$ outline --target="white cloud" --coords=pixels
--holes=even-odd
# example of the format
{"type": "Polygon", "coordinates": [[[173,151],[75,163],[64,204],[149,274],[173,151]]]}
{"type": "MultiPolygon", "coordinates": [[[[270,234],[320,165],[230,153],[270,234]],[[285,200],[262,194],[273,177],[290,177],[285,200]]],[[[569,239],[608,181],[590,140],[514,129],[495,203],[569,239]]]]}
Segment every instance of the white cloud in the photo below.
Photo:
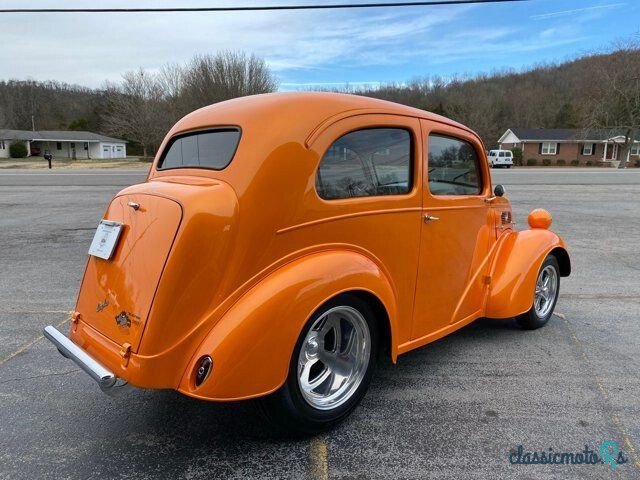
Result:
{"type": "MultiPolygon", "coordinates": [[[[209,53],[225,49],[245,50],[263,57],[275,72],[290,72],[297,69],[314,70],[346,62],[351,66],[397,63],[396,52],[404,52],[407,42],[429,38],[431,30],[454,21],[471,8],[463,6],[422,10],[403,9],[264,12],[218,13],[122,14],[15,14],[3,16],[0,56],[0,78],[16,78],[55,79],[92,86],[100,85],[106,80],[117,80],[123,72],[140,67],[154,70],[169,62],[183,62],[195,54],[209,53]]],[[[88,6],[92,8],[125,6],[128,2],[99,0],[89,3],[68,0],[56,3],[56,7],[88,6]]],[[[30,1],[30,8],[51,6],[44,0],[30,1]]],[[[154,6],[175,4],[175,0],[153,1],[154,6]]],[[[12,0],[2,7],[23,6],[16,0],[12,0]]],[[[202,1],[191,0],[180,5],[203,5],[202,1]]],[[[269,0],[273,3],[283,3],[277,0],[269,0]]]]}
{"type": "MultiPolygon", "coordinates": [[[[225,49],[242,50],[263,57],[279,78],[283,89],[303,88],[326,84],[343,86],[350,77],[372,78],[372,85],[386,78],[375,78],[380,71],[403,71],[404,78],[429,72],[438,73],[438,65],[469,64],[472,71],[480,60],[493,65],[523,64],[532,52],[552,51],[556,48],[581,42],[589,35],[583,27],[590,17],[622,4],[611,4],[543,14],[534,17],[548,19],[543,30],[519,22],[489,21],[491,7],[460,5],[450,7],[223,13],[116,14],[15,14],[1,16],[0,45],[0,79],[17,78],[53,79],[90,86],[100,86],[107,80],[118,80],[123,72],[141,67],[154,71],[168,63],[183,63],[196,54],[206,54],[225,49]],[[575,10],[585,13],[569,24],[560,17],[575,10]]],[[[109,7],[130,6],[131,2],[124,0],[56,0],[56,7],[109,7]]],[[[144,6],[199,6],[212,4],[209,0],[146,0],[144,6]]],[[[28,8],[51,7],[50,0],[30,0],[28,8]]],[[[4,0],[3,8],[24,7],[24,0],[4,0]]],[[[269,0],[261,3],[282,4],[301,0],[269,0]]],[[[242,4],[257,4],[259,0],[245,0],[242,4]]],[[[232,0],[215,5],[237,5],[232,0]]],[[[495,6],[494,12],[508,12],[495,6]]]]}

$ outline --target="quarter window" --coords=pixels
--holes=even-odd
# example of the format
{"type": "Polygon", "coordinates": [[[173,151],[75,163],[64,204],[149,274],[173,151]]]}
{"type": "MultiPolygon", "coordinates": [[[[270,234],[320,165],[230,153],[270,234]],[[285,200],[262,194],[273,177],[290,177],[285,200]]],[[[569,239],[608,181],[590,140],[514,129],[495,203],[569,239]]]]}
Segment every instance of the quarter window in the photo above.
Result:
{"type": "Polygon", "coordinates": [[[321,160],[316,179],[316,188],[319,196],[325,200],[372,196],[404,194],[408,193],[411,187],[412,145],[411,135],[407,130],[396,128],[372,128],[349,133],[341,137],[331,145],[321,160]]]}
{"type": "Polygon", "coordinates": [[[428,154],[428,182],[430,192],[434,195],[479,195],[482,190],[482,178],[480,172],[478,156],[474,148],[469,142],[449,137],[434,134],[429,136],[428,154]]]}
{"type": "Polygon", "coordinates": [[[557,143],[545,142],[543,142],[541,148],[541,154],[546,155],[555,155],[557,152],[557,143]]]}

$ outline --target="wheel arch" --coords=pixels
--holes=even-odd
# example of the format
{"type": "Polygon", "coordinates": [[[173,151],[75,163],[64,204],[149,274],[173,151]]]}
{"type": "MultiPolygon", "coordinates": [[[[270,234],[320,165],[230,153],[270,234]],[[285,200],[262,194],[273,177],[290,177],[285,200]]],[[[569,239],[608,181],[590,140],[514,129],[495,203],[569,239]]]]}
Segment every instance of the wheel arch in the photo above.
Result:
{"type": "Polygon", "coordinates": [[[571,270],[569,255],[562,239],[554,232],[544,229],[530,229],[517,232],[508,233],[497,252],[493,262],[494,266],[490,285],[485,306],[485,316],[489,318],[503,319],[515,317],[529,310],[532,304],[535,290],[535,281],[541,265],[549,254],[553,254],[558,261],[561,276],[565,277],[569,275],[571,270]]]}
{"type": "Polygon", "coordinates": [[[356,296],[370,305],[373,311],[377,324],[379,336],[379,355],[389,359],[395,363],[398,354],[394,354],[393,343],[394,337],[388,312],[384,304],[376,295],[369,291],[361,290],[351,290],[353,291],[342,292],[356,296]]]}
{"type": "Polygon", "coordinates": [[[329,300],[341,294],[348,293],[366,301],[374,310],[384,345],[390,348],[392,359],[396,359],[397,349],[393,346],[396,332],[396,295],[391,281],[376,260],[360,252],[344,250],[329,250],[306,255],[283,266],[258,283],[230,308],[212,329],[195,351],[183,374],[178,390],[187,395],[206,400],[229,401],[263,396],[280,388],[287,378],[291,355],[304,326],[312,315],[329,300]],[[194,386],[193,373],[199,360],[204,354],[213,357],[213,370],[207,381],[199,387],[194,386]]]}
{"type": "Polygon", "coordinates": [[[571,270],[571,263],[569,255],[567,251],[564,247],[555,247],[548,253],[555,256],[558,262],[561,277],[566,277],[570,276],[571,270]]]}

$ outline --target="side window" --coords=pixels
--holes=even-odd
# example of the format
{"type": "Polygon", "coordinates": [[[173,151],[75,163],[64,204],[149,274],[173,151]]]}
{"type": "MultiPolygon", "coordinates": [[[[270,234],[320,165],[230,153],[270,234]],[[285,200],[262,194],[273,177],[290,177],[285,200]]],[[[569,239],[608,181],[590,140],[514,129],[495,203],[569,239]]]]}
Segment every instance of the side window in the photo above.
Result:
{"type": "Polygon", "coordinates": [[[316,179],[316,188],[319,196],[326,200],[371,196],[406,194],[411,190],[411,170],[412,140],[409,131],[398,128],[371,128],[348,133],[337,140],[331,145],[321,160],[316,179]]]}
{"type": "Polygon", "coordinates": [[[428,155],[428,180],[430,192],[434,195],[479,195],[482,190],[482,181],[477,154],[472,145],[468,142],[440,135],[433,134],[429,136],[428,155]]]}

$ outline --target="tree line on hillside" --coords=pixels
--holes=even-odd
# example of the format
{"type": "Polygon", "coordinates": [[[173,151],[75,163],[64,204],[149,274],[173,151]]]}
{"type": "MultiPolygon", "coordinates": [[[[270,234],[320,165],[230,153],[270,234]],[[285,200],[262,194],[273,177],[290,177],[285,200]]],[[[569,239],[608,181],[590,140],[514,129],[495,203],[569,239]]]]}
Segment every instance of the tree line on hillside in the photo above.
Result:
{"type": "Polygon", "coordinates": [[[34,127],[41,130],[56,129],[87,130],[100,130],[100,118],[101,92],[87,88],[54,81],[40,82],[32,80],[21,81],[17,80],[0,81],[0,128],[30,130],[34,127]]]}
{"type": "Polygon", "coordinates": [[[458,77],[447,79],[432,77],[416,80],[404,85],[388,85],[375,89],[352,90],[355,93],[405,104],[443,115],[467,125],[479,133],[489,147],[495,147],[499,138],[508,128],[518,127],[535,128],[621,128],[627,135],[627,146],[634,140],[640,140],[640,44],[634,40],[618,44],[608,53],[586,56],[562,64],[538,66],[524,72],[505,72],[478,75],[470,78],[458,77]]]}
{"type": "MultiPolygon", "coordinates": [[[[640,45],[635,39],[614,45],[608,52],[583,57],[560,64],[537,66],[523,72],[500,72],[469,77],[428,77],[401,84],[387,84],[375,89],[340,89],[340,91],[389,100],[441,114],[467,125],[479,133],[489,147],[495,146],[500,135],[509,127],[548,128],[622,128],[626,133],[625,149],[635,140],[640,140],[640,45]]],[[[107,83],[103,88],[94,90],[56,82],[0,81],[0,128],[31,129],[33,116],[36,129],[86,129],[121,137],[139,144],[153,152],[173,123],[187,113],[203,106],[239,96],[271,92],[277,90],[277,81],[262,58],[238,52],[227,51],[213,55],[196,56],[184,65],[170,64],[154,73],[142,69],[126,73],[119,83],[107,83]]]]}

